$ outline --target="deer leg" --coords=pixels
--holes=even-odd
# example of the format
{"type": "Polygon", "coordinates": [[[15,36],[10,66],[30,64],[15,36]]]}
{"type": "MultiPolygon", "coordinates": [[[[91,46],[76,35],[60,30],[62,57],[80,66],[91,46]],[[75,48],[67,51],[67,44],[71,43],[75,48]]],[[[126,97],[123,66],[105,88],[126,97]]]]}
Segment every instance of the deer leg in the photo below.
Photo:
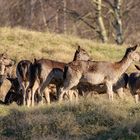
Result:
{"type": "Polygon", "coordinates": [[[58,100],[59,96],[60,86],[57,86],[56,84],[56,97],[58,100]]]}
{"type": "Polygon", "coordinates": [[[78,102],[78,95],[77,90],[69,90],[68,92],[69,98],[71,102],[73,101],[73,97],[75,97],[75,101],[78,102]]]}
{"type": "Polygon", "coordinates": [[[78,90],[76,90],[75,92],[74,90],[75,100],[77,104],[79,99],[78,94],[78,90]]]}
{"type": "Polygon", "coordinates": [[[34,100],[35,96],[34,98],[35,93],[36,92],[32,91],[31,96],[31,104],[32,108],[34,105],[34,100]]]}
{"type": "Polygon", "coordinates": [[[134,95],[135,99],[135,102],[138,103],[139,99],[139,95],[137,94],[134,95]]]}
{"type": "Polygon", "coordinates": [[[39,86],[38,82],[35,82],[35,83],[32,89],[32,94],[30,95],[32,95],[31,99],[32,97],[32,102],[31,103],[32,107],[33,107],[35,103],[34,104],[35,100],[35,94],[39,86]]]}
{"type": "Polygon", "coordinates": [[[124,95],[123,88],[121,88],[116,91],[119,97],[122,99],[124,98],[124,95]]]}
{"type": "Polygon", "coordinates": [[[47,96],[44,98],[47,98],[45,99],[49,101],[46,101],[50,103],[50,100],[48,96],[49,96],[47,92],[48,91],[45,91],[45,89],[49,84],[51,80],[51,77],[49,78],[43,82],[40,86],[38,90],[38,92],[41,96],[41,104],[43,105],[43,92],[46,92],[44,95],[47,96]]]}
{"type": "Polygon", "coordinates": [[[67,78],[65,79],[63,84],[64,86],[64,88],[61,88],[60,92],[59,101],[61,102],[63,98],[64,93],[68,94],[66,93],[73,88],[75,86],[77,86],[82,75],[80,74],[82,73],[76,73],[76,75],[72,75],[69,79],[69,77],[65,77],[67,78]]]}
{"type": "Polygon", "coordinates": [[[29,85],[29,82],[25,82],[24,89],[24,94],[25,98],[24,96],[25,100],[25,104],[27,105],[27,101],[28,97],[27,89],[29,85]]]}
{"type": "Polygon", "coordinates": [[[40,99],[39,104],[43,105],[43,94],[40,90],[40,86],[37,91],[40,96],[40,99]]]}
{"type": "Polygon", "coordinates": [[[73,100],[74,90],[69,90],[66,94],[70,95],[69,96],[69,99],[71,103],[73,100]]]}
{"type": "Polygon", "coordinates": [[[33,91],[32,92],[32,88],[31,91],[28,91],[27,98],[27,107],[30,107],[31,101],[31,95],[33,91]]]}
{"type": "Polygon", "coordinates": [[[109,81],[106,82],[107,89],[107,93],[109,97],[109,100],[112,101],[113,101],[113,84],[109,81]]]}
{"type": "Polygon", "coordinates": [[[41,87],[40,92],[42,96],[44,91],[44,95],[45,97],[46,103],[50,104],[50,95],[49,88],[47,87],[41,87]]]}
{"type": "Polygon", "coordinates": [[[21,89],[22,90],[23,102],[24,107],[26,105],[25,98],[26,93],[25,95],[26,89],[25,91],[25,86],[21,79],[18,77],[18,81],[20,85],[19,93],[21,89]]]}
{"type": "Polygon", "coordinates": [[[60,90],[59,98],[59,102],[62,102],[63,98],[65,93],[69,91],[65,90],[62,90],[64,89],[62,87],[60,90]]]}
{"type": "Polygon", "coordinates": [[[20,87],[19,91],[19,93],[21,89],[22,90],[23,102],[24,107],[26,104],[26,98],[25,100],[26,96],[26,92],[24,83],[18,71],[17,72],[17,76],[20,87]]]}
{"type": "Polygon", "coordinates": [[[26,103],[26,90],[24,85],[22,83],[22,90],[23,100],[23,104],[25,107],[26,103]]]}
{"type": "Polygon", "coordinates": [[[33,108],[34,104],[35,100],[34,102],[35,98],[35,94],[37,90],[39,85],[37,84],[39,83],[35,82],[33,87],[31,88],[29,88],[29,83],[26,90],[27,98],[27,105],[29,108],[30,104],[33,108]]]}
{"type": "MultiPolygon", "coordinates": [[[[63,99],[63,97],[65,93],[68,94],[69,94],[70,101],[71,99],[72,101],[72,96],[73,94],[70,90],[71,88],[78,84],[78,81],[76,85],[75,83],[70,85],[66,88],[64,89],[65,88],[60,88],[59,93],[59,101],[61,102],[63,99]]],[[[73,91],[73,90],[72,89],[72,91],[73,91]]]]}
{"type": "Polygon", "coordinates": [[[44,83],[43,81],[40,87],[40,93],[44,93],[42,92],[44,91],[47,86],[48,88],[48,86],[53,78],[54,75],[53,74],[52,72],[51,75],[50,73],[46,80],[44,80],[44,83]]]}
{"type": "Polygon", "coordinates": [[[46,102],[46,103],[50,104],[50,93],[48,87],[44,90],[44,94],[46,102]]]}

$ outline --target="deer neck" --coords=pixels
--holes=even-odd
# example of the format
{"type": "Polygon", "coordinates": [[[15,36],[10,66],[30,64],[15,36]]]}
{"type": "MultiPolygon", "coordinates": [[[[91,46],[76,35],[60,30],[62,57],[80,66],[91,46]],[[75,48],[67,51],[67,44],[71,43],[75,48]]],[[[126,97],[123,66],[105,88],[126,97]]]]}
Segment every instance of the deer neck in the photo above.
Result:
{"type": "Polygon", "coordinates": [[[125,72],[131,64],[132,63],[132,59],[125,57],[121,60],[122,61],[117,62],[118,72],[121,74],[125,72]]]}

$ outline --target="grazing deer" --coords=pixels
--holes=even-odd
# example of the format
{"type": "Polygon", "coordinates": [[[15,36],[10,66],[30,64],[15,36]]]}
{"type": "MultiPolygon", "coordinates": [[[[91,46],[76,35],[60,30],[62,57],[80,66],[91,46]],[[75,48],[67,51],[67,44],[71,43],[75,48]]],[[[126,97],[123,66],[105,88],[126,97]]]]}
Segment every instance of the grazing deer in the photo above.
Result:
{"type": "MultiPolygon", "coordinates": [[[[138,103],[140,94],[140,73],[138,72],[134,72],[130,74],[129,79],[128,86],[129,84],[130,92],[132,95],[133,96],[135,97],[135,102],[138,103]]],[[[139,71],[140,69],[140,67],[136,65],[135,66],[139,71]]]]}
{"type": "Polygon", "coordinates": [[[64,75],[64,84],[62,89],[61,87],[59,101],[63,101],[62,100],[64,93],[76,86],[77,86],[79,82],[87,82],[94,85],[98,84],[103,83],[105,84],[107,88],[107,92],[110,100],[113,100],[113,85],[119,78],[127,69],[133,61],[138,61],[140,60],[140,56],[139,55],[136,51],[137,45],[133,46],[135,47],[131,47],[127,48],[124,56],[120,61],[116,62],[98,61],[74,61],[70,63],[65,66],[64,75]]]}
{"type": "MultiPolygon", "coordinates": [[[[41,96],[41,100],[43,97],[43,93],[44,91],[45,98],[48,103],[50,103],[50,97],[49,93],[46,88],[51,83],[56,84],[57,91],[58,91],[63,81],[63,74],[64,68],[66,64],[66,63],[55,61],[47,59],[43,59],[37,60],[35,59],[34,63],[30,66],[30,83],[28,87],[28,91],[31,92],[32,89],[32,94],[30,93],[32,96],[32,99],[34,99],[34,95],[36,91],[37,88],[34,88],[37,82],[36,82],[37,80],[39,84],[38,87],[38,92],[41,96]]],[[[90,58],[86,51],[85,50],[80,48],[80,46],[78,46],[78,48],[75,53],[74,57],[74,61],[78,59],[79,60],[89,60],[90,58]]],[[[33,102],[32,104],[34,104],[33,102]]]]}
{"type": "Polygon", "coordinates": [[[19,92],[20,86],[20,85],[18,81],[18,78],[6,78],[10,81],[11,85],[11,86],[5,97],[4,103],[6,104],[4,105],[8,105],[14,102],[16,102],[17,105],[22,105],[23,103],[23,96],[21,92],[20,90],[19,92]]]}
{"type": "Polygon", "coordinates": [[[16,70],[16,72],[19,84],[20,84],[20,86],[19,90],[22,90],[23,100],[23,105],[26,105],[27,103],[27,93],[26,95],[27,92],[26,91],[29,84],[29,68],[31,64],[32,63],[28,60],[21,60],[18,64],[16,70]]]}

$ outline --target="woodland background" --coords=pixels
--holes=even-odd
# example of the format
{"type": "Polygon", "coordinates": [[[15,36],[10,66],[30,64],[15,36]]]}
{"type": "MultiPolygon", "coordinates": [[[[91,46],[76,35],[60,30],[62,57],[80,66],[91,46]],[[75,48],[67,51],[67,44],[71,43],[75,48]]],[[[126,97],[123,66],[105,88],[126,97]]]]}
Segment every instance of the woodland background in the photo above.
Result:
{"type": "Polygon", "coordinates": [[[98,41],[104,42],[108,42],[120,44],[124,43],[139,43],[140,33],[140,7],[140,0],[11,0],[0,0],[0,26],[8,26],[13,27],[17,26],[33,30],[42,31],[47,31],[59,33],[63,33],[70,34],[75,36],[79,36],[82,38],[86,38],[98,41]],[[100,27],[100,22],[99,24],[100,17],[104,25],[104,28],[100,27]],[[121,40],[117,40],[117,36],[121,36],[121,40]],[[104,34],[107,36],[104,38],[104,34]]]}

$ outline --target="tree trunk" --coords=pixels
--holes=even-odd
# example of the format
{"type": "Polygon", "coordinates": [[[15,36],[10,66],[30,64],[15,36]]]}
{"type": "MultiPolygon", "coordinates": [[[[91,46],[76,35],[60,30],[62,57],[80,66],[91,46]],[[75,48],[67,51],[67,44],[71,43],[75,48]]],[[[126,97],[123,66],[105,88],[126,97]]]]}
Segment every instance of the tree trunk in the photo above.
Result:
{"type": "Polygon", "coordinates": [[[47,25],[46,20],[45,10],[43,6],[43,0],[39,0],[40,2],[41,10],[42,14],[42,18],[44,27],[48,26],[47,25]]]}
{"type": "Polygon", "coordinates": [[[30,3],[31,7],[30,12],[30,24],[29,24],[31,28],[33,25],[32,23],[34,23],[34,16],[35,18],[34,13],[34,6],[36,2],[36,0],[31,0],[30,3]]]}
{"type": "Polygon", "coordinates": [[[58,29],[59,25],[58,16],[59,16],[58,11],[59,13],[59,9],[57,9],[55,19],[55,32],[58,33],[59,33],[59,27],[58,29]]]}
{"type": "Polygon", "coordinates": [[[97,16],[97,22],[99,26],[100,34],[101,38],[104,43],[108,41],[108,39],[106,31],[103,20],[102,16],[101,12],[102,14],[101,10],[102,6],[101,7],[102,3],[102,0],[96,0],[97,10],[97,14],[96,12],[97,16]]]}
{"type": "Polygon", "coordinates": [[[114,0],[114,9],[115,21],[114,25],[116,32],[116,41],[118,45],[119,43],[119,45],[123,43],[123,35],[122,26],[121,15],[120,11],[121,7],[121,0],[114,0]]]}
{"type": "Polygon", "coordinates": [[[64,29],[64,33],[66,33],[67,29],[66,24],[66,4],[67,6],[66,0],[63,0],[63,15],[64,17],[63,18],[64,22],[63,20],[64,27],[63,25],[64,29]]]}

